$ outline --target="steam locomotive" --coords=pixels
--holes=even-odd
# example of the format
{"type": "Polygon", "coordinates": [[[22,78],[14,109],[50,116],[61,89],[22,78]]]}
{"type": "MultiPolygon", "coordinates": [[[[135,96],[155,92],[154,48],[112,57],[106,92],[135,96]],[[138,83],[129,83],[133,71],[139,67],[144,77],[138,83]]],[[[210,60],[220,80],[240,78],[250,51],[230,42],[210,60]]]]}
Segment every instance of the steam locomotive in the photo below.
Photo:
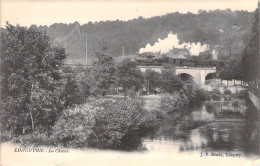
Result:
{"type": "Polygon", "coordinates": [[[216,67],[222,61],[210,60],[206,60],[200,61],[202,60],[184,59],[176,59],[165,57],[166,58],[150,59],[136,59],[137,64],[141,66],[161,66],[166,63],[171,64],[174,66],[181,67],[203,67],[201,68],[210,67],[216,67]]]}

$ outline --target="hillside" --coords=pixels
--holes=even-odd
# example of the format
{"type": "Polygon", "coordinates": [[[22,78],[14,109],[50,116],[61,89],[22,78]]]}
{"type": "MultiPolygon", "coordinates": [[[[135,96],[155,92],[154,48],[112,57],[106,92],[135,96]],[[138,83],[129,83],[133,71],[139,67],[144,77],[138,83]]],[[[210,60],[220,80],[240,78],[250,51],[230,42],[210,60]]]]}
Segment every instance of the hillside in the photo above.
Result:
{"type": "Polygon", "coordinates": [[[125,55],[132,55],[138,53],[141,47],[145,47],[149,42],[152,46],[159,38],[162,39],[166,38],[169,33],[177,34],[180,43],[186,42],[206,44],[208,49],[207,51],[200,53],[200,58],[207,57],[207,54],[211,54],[213,50],[218,51],[218,59],[224,59],[233,58],[237,56],[241,56],[241,53],[251,36],[251,29],[254,17],[253,13],[245,11],[232,11],[228,9],[227,10],[201,11],[197,14],[187,13],[188,14],[172,13],[161,16],[153,17],[148,19],[140,18],[127,21],[118,21],[94,22],[96,23],[88,22],[87,24],[81,25],[77,22],[69,24],[56,23],[48,27],[46,26],[39,26],[40,29],[45,30],[53,42],[64,46],[69,54],[68,59],[81,59],[85,57],[86,47],[86,36],[87,34],[88,55],[91,60],[98,46],[97,42],[103,40],[108,43],[109,47],[108,53],[114,56],[122,55],[122,47],[124,47],[125,55]]]}

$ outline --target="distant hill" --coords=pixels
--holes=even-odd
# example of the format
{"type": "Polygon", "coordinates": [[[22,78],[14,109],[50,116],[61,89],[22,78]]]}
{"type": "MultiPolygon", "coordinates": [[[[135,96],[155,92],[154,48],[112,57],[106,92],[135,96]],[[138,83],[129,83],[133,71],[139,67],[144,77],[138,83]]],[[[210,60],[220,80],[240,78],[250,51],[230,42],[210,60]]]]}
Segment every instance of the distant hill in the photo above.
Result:
{"type": "MultiPolygon", "coordinates": [[[[232,11],[228,9],[227,10],[203,11],[199,11],[199,14],[195,14],[189,13],[185,14],[181,14],[177,12],[168,14],[162,16],[158,16],[147,19],[140,17],[137,19],[126,21],[118,21],[94,22],[96,23],[89,22],[81,26],[78,22],[71,24],[56,23],[48,27],[46,26],[39,26],[40,30],[45,30],[50,37],[53,43],[63,45],[69,55],[68,59],[81,59],[85,57],[86,47],[86,36],[87,34],[88,46],[88,54],[90,62],[97,48],[97,42],[103,40],[108,43],[109,47],[108,53],[114,56],[118,56],[122,54],[122,47],[124,47],[124,51],[126,55],[134,55],[138,52],[140,48],[145,47],[147,43],[153,44],[160,38],[166,38],[169,32],[177,33],[178,37],[181,42],[200,42],[209,45],[211,50],[216,49],[218,52],[218,58],[223,59],[234,58],[241,55],[241,53],[251,36],[251,28],[254,20],[254,16],[252,12],[242,11],[232,11]]],[[[208,51],[203,54],[209,54],[212,52],[208,51]]],[[[202,60],[204,55],[201,54],[202,60]]]]}

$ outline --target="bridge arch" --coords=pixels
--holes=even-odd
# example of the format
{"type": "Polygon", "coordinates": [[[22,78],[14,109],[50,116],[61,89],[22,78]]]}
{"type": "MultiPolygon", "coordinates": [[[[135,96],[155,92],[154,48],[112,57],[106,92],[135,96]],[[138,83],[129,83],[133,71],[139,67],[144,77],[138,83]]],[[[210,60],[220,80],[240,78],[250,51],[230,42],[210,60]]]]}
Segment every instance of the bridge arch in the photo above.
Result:
{"type": "Polygon", "coordinates": [[[213,73],[208,73],[205,77],[205,84],[209,84],[209,81],[215,78],[216,78],[216,73],[215,72],[213,73]]]}
{"type": "Polygon", "coordinates": [[[181,80],[186,81],[190,79],[194,80],[194,77],[192,75],[185,73],[181,73],[180,75],[179,73],[179,78],[180,76],[181,80]]]}

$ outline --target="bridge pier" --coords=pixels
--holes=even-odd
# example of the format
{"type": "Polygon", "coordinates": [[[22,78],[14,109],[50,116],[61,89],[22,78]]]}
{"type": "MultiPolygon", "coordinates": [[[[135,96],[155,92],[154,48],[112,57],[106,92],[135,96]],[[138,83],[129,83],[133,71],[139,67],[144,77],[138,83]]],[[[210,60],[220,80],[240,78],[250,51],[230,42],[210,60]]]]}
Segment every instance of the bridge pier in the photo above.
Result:
{"type": "Polygon", "coordinates": [[[200,73],[200,84],[201,86],[205,85],[206,74],[206,70],[201,70],[200,73]]]}

